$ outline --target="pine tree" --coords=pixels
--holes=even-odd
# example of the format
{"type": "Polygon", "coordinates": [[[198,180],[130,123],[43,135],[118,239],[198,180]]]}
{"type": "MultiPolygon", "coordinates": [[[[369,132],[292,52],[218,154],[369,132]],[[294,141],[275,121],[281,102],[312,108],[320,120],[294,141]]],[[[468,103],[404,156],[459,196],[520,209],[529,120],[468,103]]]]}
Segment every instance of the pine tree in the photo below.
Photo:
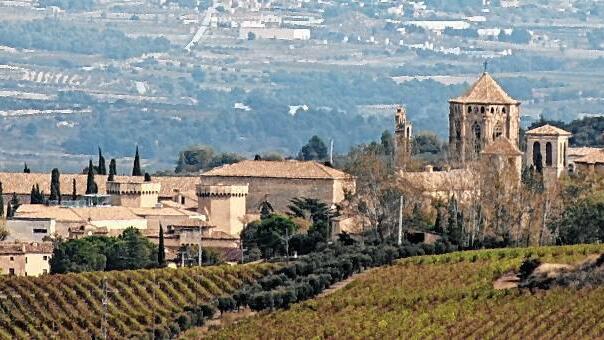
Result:
{"type": "Polygon", "coordinates": [[[1,181],[0,184],[0,217],[4,217],[4,202],[3,189],[3,185],[1,181]]]}
{"type": "Polygon", "coordinates": [[[110,161],[109,168],[109,175],[107,180],[110,181],[114,181],[115,174],[116,176],[117,174],[116,167],[116,163],[115,159],[111,159],[110,161]]]}
{"type": "Polygon", "coordinates": [[[31,170],[28,168],[27,163],[24,163],[24,168],[23,172],[26,173],[31,173],[31,170]]]}
{"type": "Polygon", "coordinates": [[[98,188],[94,180],[94,173],[93,169],[92,160],[90,160],[89,163],[88,171],[87,176],[87,185],[86,194],[97,194],[98,192],[98,188]]]}
{"type": "Polygon", "coordinates": [[[135,157],[133,166],[132,175],[133,176],[143,176],[140,165],[140,159],[138,146],[137,145],[136,150],[135,157]]]}
{"type": "Polygon", "coordinates": [[[77,195],[76,182],[76,178],[72,179],[72,199],[73,201],[77,200],[77,195]]]}
{"type": "Polygon", "coordinates": [[[51,173],[51,180],[50,193],[49,200],[54,201],[58,201],[56,202],[61,203],[60,179],[60,174],[58,169],[54,168],[51,173]]]}
{"type": "Polygon", "coordinates": [[[161,267],[165,266],[165,251],[164,238],[163,227],[160,223],[159,230],[159,235],[158,256],[158,265],[161,267]]]}
{"type": "Polygon", "coordinates": [[[98,173],[100,175],[107,175],[107,172],[105,159],[103,155],[102,156],[102,151],[100,147],[98,147],[99,156],[98,173]]]}

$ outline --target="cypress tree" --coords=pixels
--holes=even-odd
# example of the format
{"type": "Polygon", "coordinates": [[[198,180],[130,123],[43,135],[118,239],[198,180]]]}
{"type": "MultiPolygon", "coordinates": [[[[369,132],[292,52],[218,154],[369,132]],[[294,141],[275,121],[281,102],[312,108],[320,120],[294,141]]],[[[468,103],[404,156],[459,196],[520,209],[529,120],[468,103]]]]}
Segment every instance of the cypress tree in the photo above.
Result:
{"type": "Polygon", "coordinates": [[[8,219],[12,218],[13,214],[13,212],[12,207],[10,201],[7,205],[7,207],[6,218],[8,219]]]}
{"type": "Polygon", "coordinates": [[[117,175],[116,167],[116,163],[115,159],[111,159],[110,161],[109,168],[109,172],[108,181],[114,181],[114,176],[117,175]]]}
{"type": "Polygon", "coordinates": [[[72,199],[73,201],[77,200],[77,196],[76,183],[76,178],[72,179],[72,199]]]}
{"type": "Polygon", "coordinates": [[[37,199],[37,197],[35,189],[35,185],[32,185],[31,191],[30,194],[30,203],[33,204],[38,204],[37,199]]]}
{"type": "Polygon", "coordinates": [[[149,173],[145,172],[144,179],[145,182],[151,182],[151,175],[150,177],[149,173]]]}
{"type": "Polygon", "coordinates": [[[158,256],[158,265],[161,267],[165,266],[165,251],[164,238],[163,227],[160,223],[159,230],[159,235],[158,256]]]}
{"type": "Polygon", "coordinates": [[[16,211],[20,205],[19,199],[18,198],[15,192],[13,192],[12,197],[10,202],[12,206],[13,213],[14,215],[14,211],[16,211]]]}
{"type": "Polygon", "coordinates": [[[136,151],[135,156],[132,173],[132,176],[143,176],[140,165],[140,159],[138,146],[136,146],[136,151]]]}
{"type": "Polygon", "coordinates": [[[29,173],[32,171],[28,168],[27,163],[24,163],[24,168],[23,172],[25,173],[29,173]]]}
{"type": "Polygon", "coordinates": [[[60,178],[60,174],[58,169],[54,168],[51,173],[51,178],[50,195],[49,199],[52,201],[56,201],[61,204],[60,178]]]}
{"type": "Polygon", "coordinates": [[[87,176],[87,183],[86,194],[97,194],[98,190],[98,188],[94,180],[94,174],[92,160],[90,160],[89,163],[88,171],[87,176]]]}
{"type": "Polygon", "coordinates": [[[105,159],[103,155],[102,156],[102,151],[100,147],[98,147],[99,156],[98,173],[100,175],[107,175],[107,172],[105,159]]]}
{"type": "Polygon", "coordinates": [[[4,202],[3,189],[3,185],[1,181],[0,184],[0,217],[4,217],[4,202]]]}

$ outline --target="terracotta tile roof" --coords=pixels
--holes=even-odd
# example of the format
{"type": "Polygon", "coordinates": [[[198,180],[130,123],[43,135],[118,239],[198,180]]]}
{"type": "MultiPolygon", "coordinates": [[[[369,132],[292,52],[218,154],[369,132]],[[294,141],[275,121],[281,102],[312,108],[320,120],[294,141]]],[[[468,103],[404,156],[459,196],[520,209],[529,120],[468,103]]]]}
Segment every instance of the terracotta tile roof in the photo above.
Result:
{"type": "Polygon", "coordinates": [[[576,157],[576,158],[580,157],[585,156],[595,151],[604,150],[604,149],[600,148],[590,147],[571,147],[569,148],[568,149],[568,156],[571,157],[576,157]]]}
{"type": "Polygon", "coordinates": [[[425,192],[454,191],[462,191],[474,189],[475,185],[474,176],[471,170],[467,169],[455,169],[448,171],[418,172],[400,172],[400,177],[416,188],[425,192]]]}
{"type": "MultiPolygon", "coordinates": [[[[50,173],[14,173],[0,172],[0,182],[2,182],[5,194],[16,193],[22,195],[26,195],[30,194],[32,186],[38,184],[41,190],[48,194],[50,190],[50,183],[51,177],[50,173]]],[[[199,177],[183,176],[184,177],[175,176],[167,177],[159,176],[154,176],[152,180],[161,183],[160,197],[173,197],[177,189],[182,192],[195,191],[196,186],[199,182],[199,177]]],[[[71,194],[72,190],[72,180],[76,179],[76,191],[78,195],[84,195],[86,190],[87,175],[83,174],[61,174],[60,179],[62,195],[71,194]]],[[[101,194],[106,193],[106,176],[95,175],[95,181],[101,194]]],[[[143,177],[123,176],[115,176],[116,181],[125,182],[132,182],[143,181],[143,177]]]]}
{"type": "Polygon", "coordinates": [[[597,149],[586,155],[582,157],[577,159],[574,161],[575,163],[596,164],[604,164],[604,149],[597,149]]]}
{"type": "Polygon", "coordinates": [[[11,255],[34,254],[53,254],[53,244],[50,242],[33,243],[19,242],[0,242],[0,255],[11,255]]]}
{"type": "Polygon", "coordinates": [[[492,77],[489,73],[485,72],[478,80],[464,95],[450,100],[450,102],[463,103],[481,103],[504,104],[509,104],[514,105],[519,103],[518,101],[510,97],[492,77]]]}
{"type": "Polygon", "coordinates": [[[201,174],[202,177],[208,177],[212,176],[223,177],[254,177],[277,178],[304,179],[352,179],[351,175],[341,171],[324,165],[314,161],[303,161],[291,160],[279,161],[245,160],[234,164],[218,167],[201,174]]]}
{"type": "Polygon", "coordinates": [[[547,124],[544,125],[536,128],[535,128],[526,132],[526,135],[536,135],[557,136],[569,136],[573,135],[569,132],[554,126],[547,124]]]}
{"type": "Polygon", "coordinates": [[[524,155],[520,150],[519,150],[517,146],[508,139],[504,137],[499,137],[494,141],[486,146],[482,152],[483,154],[492,155],[518,156],[524,155]]]}
{"type": "Polygon", "coordinates": [[[23,204],[16,210],[15,218],[48,218],[53,219],[59,222],[68,222],[87,223],[91,221],[122,220],[141,220],[148,216],[181,216],[185,217],[198,215],[198,213],[184,209],[168,208],[134,208],[118,206],[81,208],[75,208],[54,206],[23,204]]]}
{"type": "Polygon", "coordinates": [[[85,221],[96,221],[119,220],[139,220],[144,219],[139,216],[133,213],[128,207],[115,206],[109,207],[102,207],[80,208],[70,208],[73,212],[79,216],[85,221]]]}

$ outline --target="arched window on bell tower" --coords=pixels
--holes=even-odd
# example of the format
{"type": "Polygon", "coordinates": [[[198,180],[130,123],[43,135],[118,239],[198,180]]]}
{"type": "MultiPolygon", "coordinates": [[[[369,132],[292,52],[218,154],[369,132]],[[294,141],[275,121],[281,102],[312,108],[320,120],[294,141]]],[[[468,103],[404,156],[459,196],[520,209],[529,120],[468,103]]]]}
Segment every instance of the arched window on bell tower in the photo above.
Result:
{"type": "Polygon", "coordinates": [[[542,161],[541,146],[539,142],[535,141],[533,144],[533,165],[534,165],[537,172],[541,173],[542,171],[543,166],[542,161]]]}
{"type": "Polygon", "coordinates": [[[498,122],[495,127],[493,131],[493,140],[494,140],[503,135],[503,127],[501,123],[502,122],[498,122]]]}
{"type": "Polygon", "coordinates": [[[546,166],[552,166],[553,162],[552,149],[552,144],[549,142],[547,142],[546,145],[546,166]]]}
{"type": "Polygon", "coordinates": [[[482,135],[481,127],[478,122],[474,122],[473,127],[472,125],[472,130],[474,141],[474,150],[475,154],[479,154],[482,148],[482,145],[481,141],[482,135]]]}

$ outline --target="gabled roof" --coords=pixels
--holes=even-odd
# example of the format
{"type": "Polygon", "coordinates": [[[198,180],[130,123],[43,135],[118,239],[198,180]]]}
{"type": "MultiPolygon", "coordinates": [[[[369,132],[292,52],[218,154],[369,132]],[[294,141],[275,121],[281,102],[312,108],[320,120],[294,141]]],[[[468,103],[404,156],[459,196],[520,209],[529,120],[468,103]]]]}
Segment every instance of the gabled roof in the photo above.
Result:
{"type": "Polygon", "coordinates": [[[604,149],[599,149],[601,150],[596,150],[574,161],[575,163],[594,164],[598,163],[600,164],[604,164],[604,149]]]}
{"type": "Polygon", "coordinates": [[[451,99],[450,102],[463,103],[474,103],[497,104],[508,104],[515,105],[520,103],[509,96],[495,80],[491,77],[489,73],[485,72],[471,88],[463,95],[459,97],[451,99]]]}
{"type": "MultiPolygon", "coordinates": [[[[38,184],[41,191],[48,195],[50,188],[51,173],[40,173],[0,172],[0,181],[3,185],[3,190],[4,194],[10,194],[15,193],[21,195],[29,195],[31,191],[32,186],[38,184]]],[[[160,194],[161,197],[171,197],[175,195],[176,191],[185,192],[195,192],[195,188],[199,181],[199,177],[183,176],[154,176],[152,181],[161,183],[160,194]]],[[[72,190],[72,181],[76,179],[76,191],[78,195],[84,195],[86,190],[87,174],[60,174],[60,186],[62,194],[71,194],[72,190]]],[[[106,191],[106,183],[107,176],[95,175],[95,181],[98,187],[99,193],[104,194],[106,191]]],[[[115,176],[115,180],[121,182],[142,182],[144,177],[122,176],[115,176]]]]}
{"type": "Polygon", "coordinates": [[[222,177],[250,177],[273,178],[306,179],[349,179],[353,176],[339,170],[324,165],[314,161],[299,161],[295,160],[275,161],[249,160],[245,160],[240,162],[215,168],[206,172],[201,174],[202,177],[209,177],[213,176],[222,177]]]}
{"type": "Polygon", "coordinates": [[[495,155],[516,156],[520,156],[523,154],[518,148],[515,144],[508,139],[502,136],[498,138],[494,141],[486,146],[482,152],[483,154],[490,155],[495,155]]]}
{"type": "Polygon", "coordinates": [[[570,136],[573,134],[569,132],[549,124],[544,125],[528,131],[527,130],[526,135],[535,135],[556,136],[570,136]]]}

